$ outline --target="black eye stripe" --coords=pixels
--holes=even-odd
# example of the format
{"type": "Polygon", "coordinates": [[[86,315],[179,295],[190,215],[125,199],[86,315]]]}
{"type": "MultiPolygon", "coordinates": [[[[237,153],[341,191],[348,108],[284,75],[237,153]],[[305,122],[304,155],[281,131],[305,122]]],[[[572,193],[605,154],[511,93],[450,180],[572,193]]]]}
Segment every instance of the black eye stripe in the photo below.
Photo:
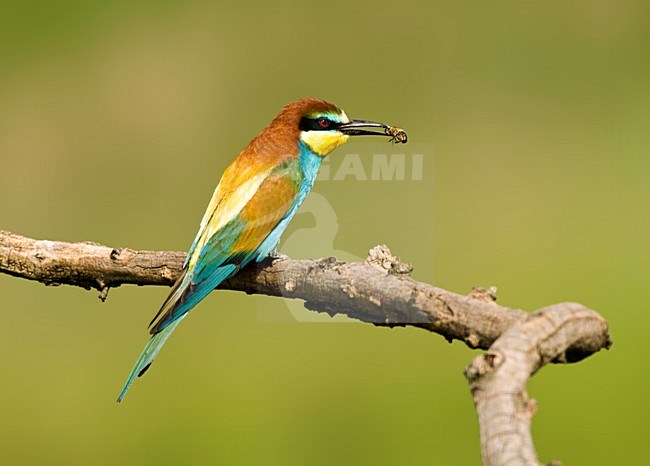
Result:
{"type": "Polygon", "coordinates": [[[299,129],[302,131],[325,131],[334,129],[341,124],[328,118],[323,117],[317,118],[313,118],[303,117],[299,124],[299,129]],[[328,127],[324,127],[318,122],[321,120],[325,120],[330,123],[328,127]]]}

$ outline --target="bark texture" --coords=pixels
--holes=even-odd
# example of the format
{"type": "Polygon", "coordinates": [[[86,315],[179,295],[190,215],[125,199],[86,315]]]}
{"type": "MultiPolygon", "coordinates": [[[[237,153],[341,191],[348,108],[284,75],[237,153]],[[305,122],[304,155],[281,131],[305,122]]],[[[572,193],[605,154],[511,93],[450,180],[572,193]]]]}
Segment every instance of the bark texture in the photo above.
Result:
{"type": "MultiPolygon", "coordinates": [[[[525,386],[530,376],[547,362],[562,363],[575,362],[611,345],[607,322],[596,312],[576,303],[555,304],[531,314],[521,310],[496,305],[496,289],[475,288],[468,296],[456,294],[413,279],[408,275],[413,268],[393,255],[385,245],[372,248],[364,263],[339,262],[336,258],[293,260],[283,256],[269,259],[248,267],[218,288],[304,300],[308,309],[333,315],[339,313],[362,321],[384,326],[415,326],[441,335],[449,341],[460,340],[472,348],[489,349],[465,369],[479,417],[483,460],[487,465],[538,464],[529,428],[536,403],[527,397],[525,386]]],[[[72,243],[32,239],[0,230],[0,272],[50,285],[73,285],[98,290],[100,299],[105,300],[109,289],[125,284],[171,286],[182,269],[185,252],[136,251],[126,248],[113,248],[90,242],[72,243]]]]}

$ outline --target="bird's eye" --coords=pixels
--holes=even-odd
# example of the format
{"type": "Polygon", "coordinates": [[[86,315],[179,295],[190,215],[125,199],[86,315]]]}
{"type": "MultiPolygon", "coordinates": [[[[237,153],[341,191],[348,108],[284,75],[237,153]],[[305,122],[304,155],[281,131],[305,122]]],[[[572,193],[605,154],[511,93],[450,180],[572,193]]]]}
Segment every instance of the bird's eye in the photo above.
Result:
{"type": "Polygon", "coordinates": [[[325,129],[329,129],[331,124],[331,121],[325,118],[322,118],[317,121],[317,122],[320,128],[325,129]]]}

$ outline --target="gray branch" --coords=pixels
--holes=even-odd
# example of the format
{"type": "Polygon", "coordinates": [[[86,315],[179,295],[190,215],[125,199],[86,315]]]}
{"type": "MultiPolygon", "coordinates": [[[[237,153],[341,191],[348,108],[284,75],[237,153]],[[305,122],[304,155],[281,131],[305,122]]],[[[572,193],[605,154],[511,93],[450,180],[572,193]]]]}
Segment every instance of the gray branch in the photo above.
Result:
{"type": "MultiPolygon", "coordinates": [[[[372,249],[364,263],[345,263],[332,258],[312,260],[293,260],[285,257],[271,258],[246,268],[234,277],[221,284],[219,288],[303,300],[307,309],[330,314],[343,314],[361,321],[383,326],[415,326],[441,335],[449,341],[459,340],[473,348],[490,349],[470,364],[466,371],[479,416],[483,460],[487,465],[539,464],[533,447],[530,426],[535,403],[528,399],[525,389],[528,378],[547,362],[560,363],[576,362],[611,345],[607,322],[597,313],[577,303],[555,304],[532,314],[496,304],[496,289],[476,288],[466,297],[412,279],[409,274],[413,268],[394,256],[383,244],[372,249]]],[[[173,285],[181,270],[186,253],[178,252],[135,251],[127,248],[113,248],[89,242],[77,243],[36,240],[0,230],[0,272],[52,285],[68,284],[98,290],[100,299],[105,300],[109,289],[125,284],[148,285],[173,285]]]]}

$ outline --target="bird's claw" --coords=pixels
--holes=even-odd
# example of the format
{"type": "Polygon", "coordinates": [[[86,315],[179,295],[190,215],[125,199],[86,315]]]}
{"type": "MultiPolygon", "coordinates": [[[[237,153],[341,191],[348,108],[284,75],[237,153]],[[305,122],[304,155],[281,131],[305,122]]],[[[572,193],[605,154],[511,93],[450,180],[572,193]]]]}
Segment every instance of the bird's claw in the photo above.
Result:
{"type": "Polygon", "coordinates": [[[269,253],[267,257],[273,261],[271,262],[274,262],[280,260],[285,260],[290,258],[286,255],[277,251],[271,251],[273,252],[269,253]]]}

